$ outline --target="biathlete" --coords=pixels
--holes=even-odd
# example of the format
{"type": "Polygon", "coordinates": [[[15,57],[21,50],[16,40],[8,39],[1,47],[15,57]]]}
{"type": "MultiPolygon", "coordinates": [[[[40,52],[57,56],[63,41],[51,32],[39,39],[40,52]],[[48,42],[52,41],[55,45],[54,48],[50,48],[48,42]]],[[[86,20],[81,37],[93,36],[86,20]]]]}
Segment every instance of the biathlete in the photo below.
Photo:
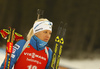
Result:
{"type": "MultiPolygon", "coordinates": [[[[13,52],[11,56],[11,58],[10,69],[14,68],[15,69],[48,69],[49,67],[50,62],[51,62],[52,55],[52,51],[48,46],[47,48],[48,42],[51,36],[53,23],[48,20],[49,19],[42,18],[37,20],[36,20],[34,24],[33,25],[33,26],[30,30],[27,36],[27,41],[25,40],[21,40],[16,43],[13,47],[13,52]]],[[[4,62],[3,62],[0,69],[3,69],[4,67],[4,62]]],[[[6,69],[7,69],[7,63],[6,65],[6,69]]]]}

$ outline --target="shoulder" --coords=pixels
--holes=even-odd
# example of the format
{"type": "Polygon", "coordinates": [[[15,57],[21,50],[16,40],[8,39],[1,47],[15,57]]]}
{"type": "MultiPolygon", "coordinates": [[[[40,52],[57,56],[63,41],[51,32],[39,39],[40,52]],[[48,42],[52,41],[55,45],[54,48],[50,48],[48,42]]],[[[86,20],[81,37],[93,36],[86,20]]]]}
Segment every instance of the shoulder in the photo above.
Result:
{"type": "Polygon", "coordinates": [[[23,40],[18,41],[16,44],[25,44],[26,42],[27,41],[23,39],[23,40]]]}
{"type": "Polygon", "coordinates": [[[47,46],[48,50],[48,54],[49,52],[48,58],[48,62],[46,66],[46,69],[48,69],[50,63],[52,58],[52,49],[48,47],[47,46]]]}
{"type": "Polygon", "coordinates": [[[52,50],[53,49],[49,48],[49,51],[52,52],[52,50]]]}
{"type": "Polygon", "coordinates": [[[18,41],[18,42],[14,44],[12,54],[11,58],[12,57],[15,61],[16,59],[17,58],[18,58],[22,50],[24,45],[26,42],[25,40],[22,40],[18,41]],[[15,57],[16,57],[16,58],[15,59],[15,57]]]}
{"type": "Polygon", "coordinates": [[[49,47],[47,47],[48,52],[52,54],[52,49],[49,47]]]}
{"type": "Polygon", "coordinates": [[[26,40],[21,40],[19,41],[12,47],[18,50],[19,48],[23,48],[23,47],[26,42],[26,40]]]}

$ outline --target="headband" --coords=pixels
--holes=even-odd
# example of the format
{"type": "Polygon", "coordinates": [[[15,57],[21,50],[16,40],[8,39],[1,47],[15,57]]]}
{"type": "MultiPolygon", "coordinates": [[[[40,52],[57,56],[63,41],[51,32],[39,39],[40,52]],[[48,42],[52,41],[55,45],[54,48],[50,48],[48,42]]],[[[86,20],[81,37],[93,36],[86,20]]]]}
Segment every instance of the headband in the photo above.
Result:
{"type": "Polygon", "coordinates": [[[49,21],[38,21],[40,22],[35,22],[35,24],[33,26],[33,30],[34,34],[40,31],[47,30],[48,30],[52,31],[52,27],[53,23],[49,21]]]}

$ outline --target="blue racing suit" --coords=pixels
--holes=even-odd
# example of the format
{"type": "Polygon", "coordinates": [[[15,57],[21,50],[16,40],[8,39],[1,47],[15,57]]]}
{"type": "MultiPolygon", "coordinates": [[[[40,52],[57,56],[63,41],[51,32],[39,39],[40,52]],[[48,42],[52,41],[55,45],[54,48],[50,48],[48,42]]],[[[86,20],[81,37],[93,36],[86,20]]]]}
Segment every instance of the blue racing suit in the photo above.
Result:
{"type": "MultiPolygon", "coordinates": [[[[12,68],[16,62],[20,55],[22,51],[23,47],[26,42],[25,40],[21,40],[17,42],[13,47],[13,51],[11,57],[10,69],[12,69],[12,68]]],[[[39,43],[38,45],[39,41],[38,43],[39,39],[33,37],[37,37],[34,35],[30,40],[30,44],[31,44],[33,48],[39,51],[44,49],[47,45],[47,43],[45,46],[41,47],[39,47],[39,43]]],[[[52,51],[49,47],[48,53],[49,53],[48,61],[45,69],[48,69],[49,67],[50,61],[51,63],[52,55],[52,51]]],[[[4,62],[3,62],[0,68],[1,69],[5,68],[4,67],[4,62]]],[[[9,56],[8,54],[7,58],[9,56]]],[[[8,58],[7,61],[8,63],[8,58]]],[[[7,63],[6,66],[7,68],[7,63]]]]}

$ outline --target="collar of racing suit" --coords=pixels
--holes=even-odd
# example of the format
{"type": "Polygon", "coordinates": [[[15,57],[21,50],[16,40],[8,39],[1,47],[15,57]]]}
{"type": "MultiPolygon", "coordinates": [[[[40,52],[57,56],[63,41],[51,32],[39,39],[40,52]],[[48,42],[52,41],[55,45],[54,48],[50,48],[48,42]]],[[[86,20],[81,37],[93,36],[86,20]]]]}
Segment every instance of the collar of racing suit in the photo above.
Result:
{"type": "Polygon", "coordinates": [[[46,45],[47,47],[48,43],[47,45],[48,42],[43,41],[34,35],[31,37],[30,43],[35,49],[39,51],[44,49],[46,45]]]}

